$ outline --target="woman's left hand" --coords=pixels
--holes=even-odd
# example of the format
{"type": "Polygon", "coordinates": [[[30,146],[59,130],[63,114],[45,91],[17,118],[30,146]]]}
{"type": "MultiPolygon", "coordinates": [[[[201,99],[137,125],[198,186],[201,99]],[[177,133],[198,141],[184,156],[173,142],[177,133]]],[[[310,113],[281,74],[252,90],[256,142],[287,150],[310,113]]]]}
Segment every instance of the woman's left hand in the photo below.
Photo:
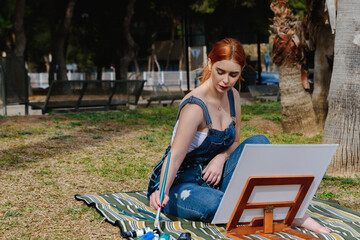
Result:
{"type": "Polygon", "coordinates": [[[217,185],[218,185],[221,179],[224,165],[226,159],[221,155],[218,155],[213,158],[202,172],[203,174],[203,180],[210,185],[216,186],[217,185]]]}

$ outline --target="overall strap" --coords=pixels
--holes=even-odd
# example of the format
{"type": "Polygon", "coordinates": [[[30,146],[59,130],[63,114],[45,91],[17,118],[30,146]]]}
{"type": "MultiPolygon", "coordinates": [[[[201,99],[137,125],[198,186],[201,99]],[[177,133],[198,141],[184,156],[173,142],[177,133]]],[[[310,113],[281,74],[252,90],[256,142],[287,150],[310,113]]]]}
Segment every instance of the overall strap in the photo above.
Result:
{"type": "Polygon", "coordinates": [[[228,97],[230,106],[231,116],[234,117],[236,116],[235,106],[234,101],[233,90],[231,89],[226,93],[228,93],[228,97]]]}
{"type": "Polygon", "coordinates": [[[192,96],[190,96],[190,97],[183,101],[180,106],[178,112],[176,120],[178,120],[180,113],[181,109],[188,103],[193,103],[199,105],[203,110],[205,116],[206,124],[207,126],[211,126],[212,121],[211,120],[208,110],[204,102],[200,99],[196,97],[192,96]]]}

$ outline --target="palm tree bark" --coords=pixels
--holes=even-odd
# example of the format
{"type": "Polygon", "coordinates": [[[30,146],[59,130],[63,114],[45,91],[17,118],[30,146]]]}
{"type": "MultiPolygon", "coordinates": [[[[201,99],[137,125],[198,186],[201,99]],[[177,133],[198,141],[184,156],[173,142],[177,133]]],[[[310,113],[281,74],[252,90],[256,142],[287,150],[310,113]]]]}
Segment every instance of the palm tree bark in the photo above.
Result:
{"type": "Polygon", "coordinates": [[[329,90],[332,71],[333,62],[334,38],[329,34],[330,28],[326,29],[321,29],[322,37],[318,39],[314,59],[314,90],[312,96],[313,105],[314,109],[317,119],[320,130],[324,129],[325,122],[328,111],[328,103],[327,99],[329,90]]]}
{"type": "Polygon", "coordinates": [[[360,169],[360,76],[359,72],[360,60],[360,32],[358,28],[360,25],[360,19],[359,15],[360,9],[360,2],[356,0],[338,0],[337,22],[335,40],[335,46],[334,67],[330,87],[328,101],[329,99],[329,109],[323,136],[323,143],[327,143],[340,144],[328,169],[328,175],[354,176],[359,173],[360,169]]]}
{"type": "Polygon", "coordinates": [[[325,2],[323,1],[312,0],[309,4],[308,9],[309,14],[306,19],[306,23],[309,34],[309,41],[310,49],[315,50],[314,63],[314,90],[312,94],[312,100],[315,113],[317,117],[319,127],[321,131],[324,129],[325,122],[328,110],[328,103],[327,98],[329,90],[333,65],[334,51],[334,35],[331,28],[327,10],[325,12],[325,2]]]}
{"type": "Polygon", "coordinates": [[[279,66],[278,71],[279,71],[280,85],[281,102],[282,112],[282,121],[283,131],[289,133],[303,133],[304,135],[311,136],[318,134],[318,128],[316,122],[316,118],[315,113],[312,106],[311,97],[307,91],[303,87],[301,80],[300,81],[301,75],[301,64],[295,65],[287,65],[279,66]]]}
{"type": "Polygon", "coordinates": [[[282,124],[284,132],[293,133],[301,133],[307,136],[313,136],[319,133],[316,116],[312,104],[310,93],[305,90],[302,84],[301,75],[301,66],[303,63],[303,45],[301,37],[299,21],[293,16],[290,9],[289,9],[287,0],[273,0],[271,3],[271,8],[275,15],[273,21],[272,31],[274,38],[274,44],[272,53],[273,61],[277,66],[279,70],[279,81],[281,98],[282,114],[282,124]]]}

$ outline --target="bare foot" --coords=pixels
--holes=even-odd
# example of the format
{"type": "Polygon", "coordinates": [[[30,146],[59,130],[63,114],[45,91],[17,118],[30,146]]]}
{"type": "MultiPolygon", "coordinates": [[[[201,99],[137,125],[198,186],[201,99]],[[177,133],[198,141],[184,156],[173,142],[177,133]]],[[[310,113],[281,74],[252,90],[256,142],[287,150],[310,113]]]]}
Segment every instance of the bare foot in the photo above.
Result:
{"type": "Polygon", "coordinates": [[[299,219],[294,219],[292,226],[297,227],[302,227],[306,229],[310,230],[316,233],[331,233],[331,231],[327,228],[322,226],[317,222],[309,216],[306,213],[303,218],[299,219]]]}

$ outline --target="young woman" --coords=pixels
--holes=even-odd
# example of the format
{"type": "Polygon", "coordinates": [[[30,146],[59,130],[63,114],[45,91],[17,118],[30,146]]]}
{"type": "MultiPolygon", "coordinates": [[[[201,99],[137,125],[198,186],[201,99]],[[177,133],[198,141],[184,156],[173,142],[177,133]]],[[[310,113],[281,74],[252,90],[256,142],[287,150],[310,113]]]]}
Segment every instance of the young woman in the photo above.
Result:
{"type": "MultiPolygon", "coordinates": [[[[248,138],[240,144],[240,132],[241,110],[239,93],[233,87],[240,78],[245,64],[245,53],[241,43],[234,39],[226,38],[216,43],[208,56],[208,62],[204,68],[202,84],[185,96],[180,105],[171,143],[160,162],[155,167],[149,183],[148,192],[151,207],[156,210],[161,205],[160,194],[168,154],[171,150],[171,155],[162,206],[166,213],[186,219],[210,222],[213,218],[231,177],[245,144],[271,144],[265,136],[259,135],[248,138]]],[[[330,232],[307,216],[302,219],[293,221],[298,226],[305,227],[316,232],[330,232]]]]}

